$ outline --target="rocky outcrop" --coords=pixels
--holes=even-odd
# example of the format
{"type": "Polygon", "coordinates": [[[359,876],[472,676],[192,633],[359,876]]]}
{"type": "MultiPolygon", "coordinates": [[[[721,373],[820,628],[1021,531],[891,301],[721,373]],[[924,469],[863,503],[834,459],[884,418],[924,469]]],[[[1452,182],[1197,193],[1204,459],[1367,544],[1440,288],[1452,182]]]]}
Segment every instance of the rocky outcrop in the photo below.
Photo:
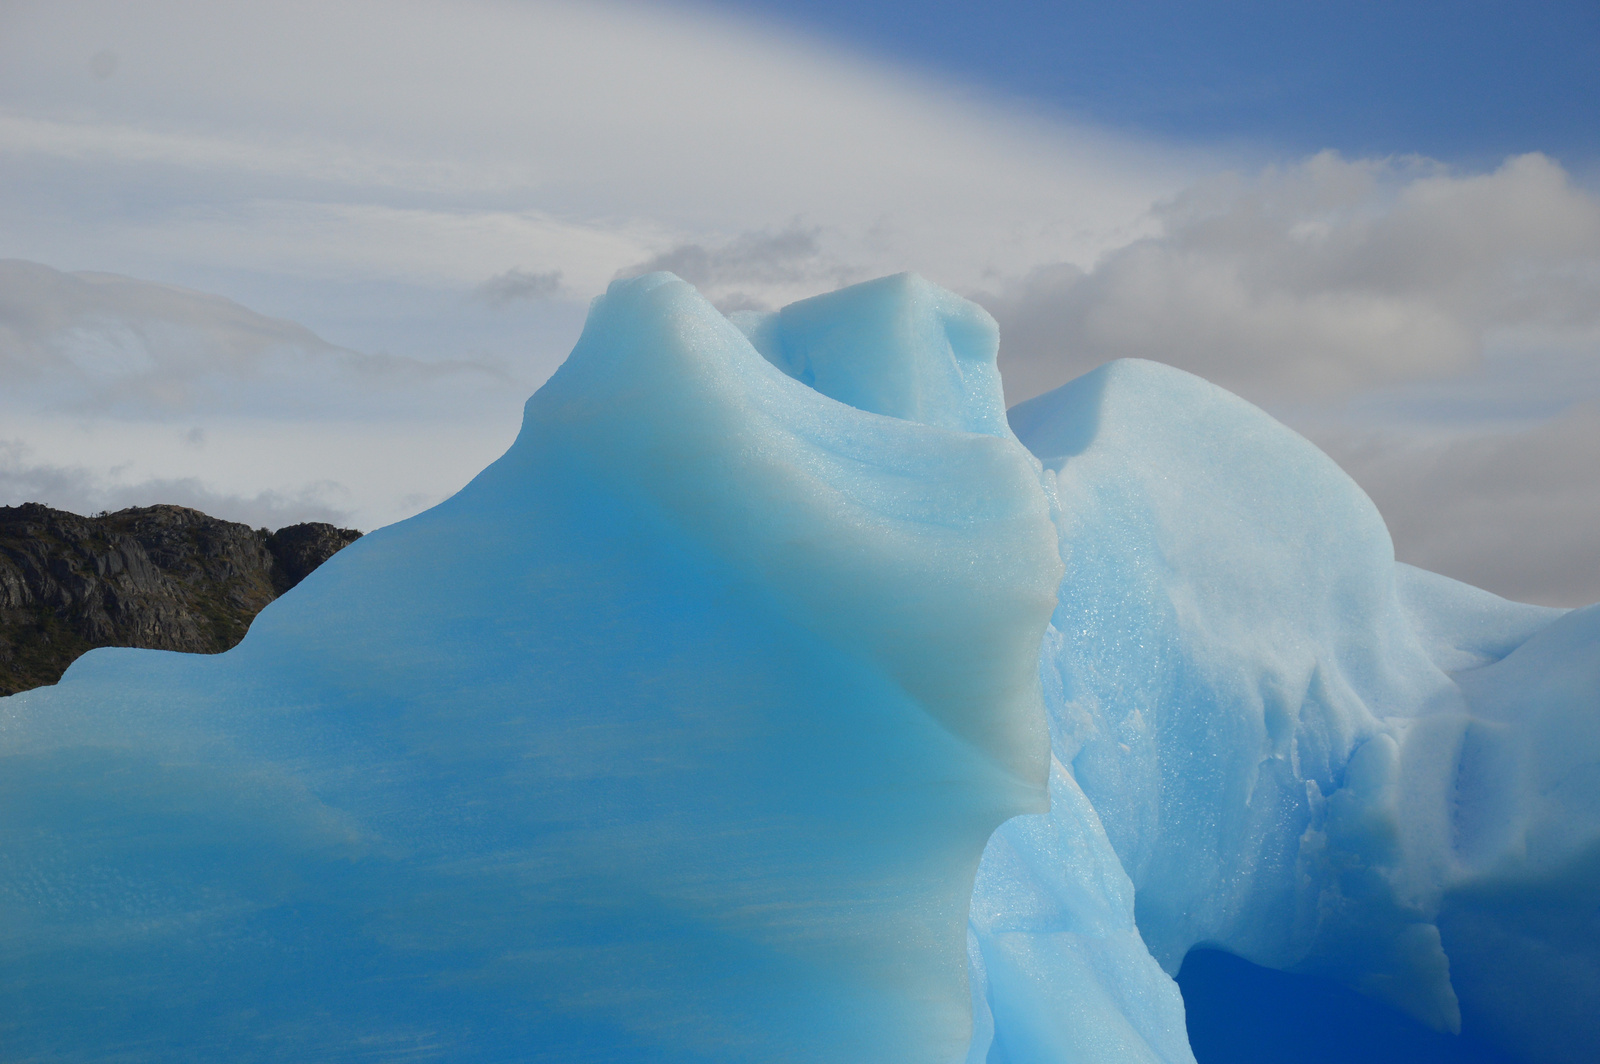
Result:
{"type": "Polygon", "coordinates": [[[257,612],[362,533],[319,523],[292,525],[272,533],[177,506],[161,505],[84,517],[36,504],[0,508],[0,696],[55,682],[75,658],[96,646],[125,646],[216,654],[239,643],[257,612]]]}

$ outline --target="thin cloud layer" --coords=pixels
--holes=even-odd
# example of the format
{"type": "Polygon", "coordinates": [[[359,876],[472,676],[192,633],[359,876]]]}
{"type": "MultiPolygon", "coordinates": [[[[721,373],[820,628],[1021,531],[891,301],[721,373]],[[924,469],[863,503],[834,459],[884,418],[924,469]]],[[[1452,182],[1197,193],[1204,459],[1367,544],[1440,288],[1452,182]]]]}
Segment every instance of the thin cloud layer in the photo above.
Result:
{"type": "Polygon", "coordinates": [[[812,42],[673,4],[478,0],[221,5],[188,0],[9,4],[0,45],[0,174],[8,178],[13,256],[80,263],[88,246],[116,252],[96,265],[142,276],[183,276],[221,260],[254,269],[324,276],[352,273],[468,287],[507,270],[560,271],[577,297],[593,296],[616,271],[676,245],[712,246],[755,231],[780,232],[797,215],[838,243],[835,252],[868,268],[920,270],[951,284],[973,284],[989,267],[1016,272],[1053,256],[1089,259],[1121,237],[1156,197],[1176,191],[1194,171],[1191,158],[1099,131],[1065,125],[812,42]],[[138,211],[87,211],[87,185],[109,166],[138,211]],[[97,79],[88,67],[101,50],[118,56],[113,72],[97,79]]]}
{"type": "Polygon", "coordinates": [[[335,510],[363,528],[404,517],[454,490],[512,439],[521,402],[571,349],[586,302],[618,274],[668,268],[696,283],[724,310],[778,306],[861,278],[910,269],[982,299],[1002,322],[1002,369],[1013,402],[1059,384],[1107,359],[1133,354],[1179,365],[1317,425],[1339,422],[1338,398],[1410,380],[1406,407],[1453,424],[1448,444],[1396,415],[1373,438],[1346,427],[1317,435],[1367,483],[1394,525],[1403,556],[1509,593],[1548,599],[1559,585],[1588,588],[1592,543],[1600,518],[1583,508],[1594,425],[1579,416],[1520,434],[1462,426],[1476,365],[1520,350],[1550,356],[1511,391],[1485,378],[1499,414],[1533,421],[1600,392],[1589,370],[1600,347],[1600,216],[1595,199],[1545,156],[1521,156],[1486,174],[1462,174],[1423,160],[1348,160],[1329,154],[1264,171],[1246,155],[1207,155],[1099,131],[698,7],[589,0],[286,0],[268,5],[179,0],[21,0],[0,6],[0,255],[45,264],[0,264],[0,436],[16,445],[0,490],[54,492],[55,504],[104,509],[168,491],[261,524],[335,510]],[[1539,541],[1537,570],[1512,572],[1500,547],[1539,541]]]}
{"type": "Polygon", "coordinates": [[[0,369],[8,385],[0,405],[37,411],[54,410],[161,419],[225,412],[300,418],[337,412],[345,416],[448,411],[450,403],[514,384],[499,367],[458,361],[436,363],[356,352],[329,344],[300,324],[264,316],[220,296],[108,274],[64,273],[36,263],[0,259],[0,369]]]}
{"type": "Polygon", "coordinates": [[[62,272],[26,303],[58,307],[53,317],[6,311],[4,436],[30,445],[40,466],[88,470],[100,486],[200,481],[220,497],[248,499],[331,478],[351,493],[347,505],[362,528],[403,517],[455,490],[513,437],[521,405],[576,341],[585,303],[625,268],[658,259],[702,280],[722,307],[778,305],[860,276],[914,268],[954,286],[1066,256],[1086,263],[1136,230],[1147,205],[1192,180],[1196,157],[1050,119],[802,38],[686,6],[586,0],[288,0],[268,5],[179,0],[17,0],[0,7],[0,257],[184,285],[188,300],[158,285],[128,288],[123,306],[80,313],[85,292],[106,296],[87,275],[62,272]],[[139,425],[166,424],[175,439],[202,421],[208,444],[180,449],[153,440],[139,425]],[[291,424],[323,446],[313,454],[279,430],[291,424]],[[88,437],[69,432],[68,415],[91,425],[88,437]],[[295,454],[266,468],[251,456],[295,454]]]}
{"type": "Polygon", "coordinates": [[[215,490],[196,477],[156,478],[130,483],[118,483],[87,467],[35,463],[27,446],[15,440],[0,440],[0,506],[29,501],[43,501],[55,508],[86,515],[161,502],[195,508],[213,516],[275,530],[289,524],[317,521],[348,527],[354,517],[350,510],[334,503],[345,492],[333,482],[313,482],[291,493],[264,491],[247,496],[215,490]]]}
{"type": "Polygon", "coordinates": [[[821,291],[828,291],[864,278],[861,267],[848,265],[824,250],[822,229],[795,224],[782,230],[748,232],[718,243],[683,243],[618,272],[621,278],[661,271],[671,272],[695,286],[725,313],[741,310],[768,310],[821,291]]]}
{"type": "MultiPolygon", "coordinates": [[[[67,414],[4,413],[0,418],[0,506],[34,500],[79,513],[161,502],[183,502],[219,516],[256,525],[337,518],[345,526],[373,529],[410,516],[449,497],[508,447],[516,435],[516,423],[480,405],[478,418],[407,420],[396,418],[366,420],[253,418],[219,415],[192,420],[121,419],[67,414]]],[[[520,395],[509,404],[521,407],[520,395]]]]}
{"type": "Polygon", "coordinates": [[[489,279],[478,286],[473,292],[478,298],[492,306],[502,308],[516,303],[535,302],[555,297],[562,289],[562,274],[560,270],[538,273],[516,268],[512,268],[489,279]]]}
{"type": "Polygon", "coordinates": [[[1600,335],[1600,201],[1571,182],[1558,163],[1537,153],[1513,158],[1491,173],[1463,176],[1422,160],[1346,160],[1325,152],[1290,168],[1268,170],[1252,181],[1230,176],[1199,183],[1155,211],[1162,232],[1113,250],[1087,270],[1066,264],[1042,267],[1011,285],[980,295],[1002,326],[1002,364],[1012,402],[1040,393],[1114,357],[1149,357],[1191,370],[1257,401],[1328,399],[1395,382],[1448,375],[1475,368],[1487,343],[1593,344],[1600,335]]]}

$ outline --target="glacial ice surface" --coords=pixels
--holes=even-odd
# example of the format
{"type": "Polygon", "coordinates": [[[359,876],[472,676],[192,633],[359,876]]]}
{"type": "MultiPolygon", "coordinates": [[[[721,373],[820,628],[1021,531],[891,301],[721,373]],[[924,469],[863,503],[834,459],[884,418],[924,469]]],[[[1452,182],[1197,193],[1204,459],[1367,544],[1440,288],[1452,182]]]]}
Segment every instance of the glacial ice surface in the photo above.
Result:
{"type": "Polygon", "coordinates": [[[992,320],[974,305],[906,274],[729,321],[680,280],[661,273],[613,284],[567,363],[531,400],[514,447],[446,504],[361,539],[260,615],[241,646],[217,657],[106,649],[82,657],[58,685],[0,700],[0,1039],[7,1059],[786,1061],[1029,1064],[1192,1060],[1173,973],[1193,946],[1221,948],[1270,967],[1328,975],[1448,1032],[1465,1024],[1541,1062],[1600,1058],[1600,613],[1524,607],[1396,562],[1371,502],[1324,455],[1258,410],[1197,378],[1151,362],[1116,362],[1005,414],[992,320]]]}
{"type": "Polygon", "coordinates": [[[974,1044],[970,1061],[1188,1060],[1177,1004],[1135,973],[1142,951],[1172,974],[1194,946],[1221,948],[1266,967],[1333,977],[1444,1032],[1469,1027],[1531,1060],[1600,1060],[1600,661],[1600,608],[1568,612],[1518,604],[1393,561],[1392,543],[1374,506],[1328,457],[1256,408],[1198,378],[1159,364],[1130,360],[1112,363],[1010,411],[1011,426],[1047,469],[1066,572],[1041,659],[1052,738],[1051,813],[1008,821],[990,841],[973,898],[975,965],[988,972],[993,1048],[974,1044]],[[1071,863],[1053,857],[1063,816],[1094,822],[1118,858],[1099,896],[1075,888],[1097,862],[1082,844],[1071,863]],[[1061,1020],[1086,994],[1118,989],[1089,1019],[1061,1020]],[[1095,978],[1072,978],[1069,967],[1117,955],[1095,978]],[[1012,1029],[1003,1016],[1023,1000],[1055,1001],[1054,1008],[1023,1008],[1012,1029]]]}

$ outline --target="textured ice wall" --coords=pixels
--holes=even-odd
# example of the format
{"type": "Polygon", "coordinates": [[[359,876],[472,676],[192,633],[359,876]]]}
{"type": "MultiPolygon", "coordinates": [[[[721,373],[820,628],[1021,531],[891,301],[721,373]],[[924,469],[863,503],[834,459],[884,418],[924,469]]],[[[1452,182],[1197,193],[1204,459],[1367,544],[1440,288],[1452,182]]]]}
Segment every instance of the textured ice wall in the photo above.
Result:
{"type": "Polygon", "coordinates": [[[779,371],[687,284],[658,275],[618,284],[597,304],[572,358],[530,402],[518,443],[460,494],[418,518],[368,535],[262,614],[238,649],[218,657],[103,650],[80,659],[60,685],[0,701],[0,1032],[8,1059],[142,1060],[956,1061],[969,1045],[966,910],[984,841],[1006,817],[1044,808],[1048,753],[1036,662],[1061,568],[1037,465],[1004,427],[991,321],[980,311],[909,277],[807,305],[826,335],[783,329],[784,350],[824,367],[840,350],[886,361],[872,396],[912,421],[842,405],[779,371]]]}
{"type": "MultiPolygon", "coordinates": [[[[1394,562],[1390,539],[1372,503],[1326,456],[1257,409],[1196,377],[1151,362],[1115,362],[1010,412],[1017,434],[1052,471],[1066,574],[1044,653],[1054,755],[1053,811],[1090,804],[1129,878],[1138,930],[1164,968],[1174,973],[1191,946],[1216,945],[1268,966],[1333,975],[1446,1031],[1466,1022],[1533,1060],[1581,1061],[1600,1058],[1600,756],[1600,613],[1526,607],[1394,562]]],[[[1023,817],[998,831],[981,870],[972,918],[992,983],[996,954],[1031,952],[1021,970],[1043,1000],[1071,983],[1055,969],[1113,952],[1118,921],[1084,926],[1068,893],[1084,875],[1050,858],[1049,818],[1023,817]],[[1011,937],[983,934],[987,910],[1014,922],[1018,892],[1065,898],[1011,937]]],[[[1131,988],[1096,1013],[1104,1033],[1092,1044],[1028,1026],[1011,1036],[1000,1013],[1013,989],[992,984],[999,1061],[1179,1059],[1166,1024],[1138,1025],[1162,999],[1155,981],[1131,984],[1125,976],[1098,985],[1131,988]]]]}

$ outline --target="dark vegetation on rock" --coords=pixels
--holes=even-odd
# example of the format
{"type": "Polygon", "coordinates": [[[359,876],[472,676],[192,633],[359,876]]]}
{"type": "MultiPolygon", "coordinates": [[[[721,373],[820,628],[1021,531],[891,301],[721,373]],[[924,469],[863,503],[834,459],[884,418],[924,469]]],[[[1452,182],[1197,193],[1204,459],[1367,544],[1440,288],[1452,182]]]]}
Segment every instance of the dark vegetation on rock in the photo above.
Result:
{"type": "Polygon", "coordinates": [[[86,517],[32,503],[0,508],[0,696],[56,682],[70,663],[87,650],[107,645],[208,653],[225,651],[241,641],[256,613],[362,534],[323,523],[296,524],[273,532],[223,520],[181,506],[157,505],[86,517]]]}

